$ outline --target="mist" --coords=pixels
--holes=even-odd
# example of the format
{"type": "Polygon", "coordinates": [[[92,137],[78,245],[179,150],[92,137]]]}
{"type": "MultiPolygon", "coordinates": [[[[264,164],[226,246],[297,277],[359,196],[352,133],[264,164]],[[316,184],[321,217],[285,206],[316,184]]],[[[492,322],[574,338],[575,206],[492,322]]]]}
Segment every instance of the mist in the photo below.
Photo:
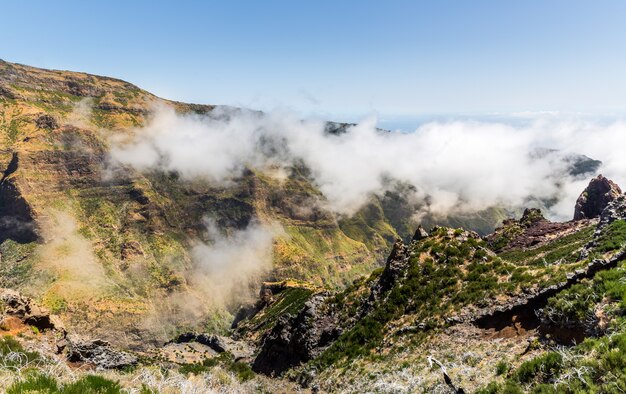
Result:
{"type": "Polygon", "coordinates": [[[154,334],[160,334],[164,340],[170,337],[180,325],[193,327],[202,322],[213,330],[219,330],[232,321],[231,314],[243,303],[253,302],[257,298],[261,282],[272,268],[273,254],[273,238],[279,236],[284,236],[284,232],[280,224],[262,224],[254,220],[245,228],[226,234],[221,231],[213,220],[205,217],[204,221],[206,233],[203,240],[197,239],[191,240],[192,246],[190,250],[192,265],[185,273],[185,287],[160,299],[153,304],[153,309],[143,321],[143,327],[154,334]],[[206,321],[208,316],[212,316],[211,321],[206,321]]]}
{"type": "Polygon", "coordinates": [[[424,207],[430,214],[444,216],[460,212],[468,213],[494,206],[516,209],[536,200],[550,200],[554,202],[546,213],[553,219],[566,220],[571,218],[575,199],[585,187],[591,175],[577,176],[570,175],[568,158],[573,154],[582,154],[604,162],[600,172],[622,184],[626,170],[626,159],[617,150],[626,140],[626,124],[622,122],[607,123],[576,119],[561,119],[553,114],[525,115],[528,121],[515,123],[475,121],[430,122],[410,133],[388,132],[378,130],[376,117],[368,117],[339,134],[327,133],[324,122],[313,119],[302,120],[290,113],[263,113],[218,108],[208,116],[189,114],[181,115],[167,107],[158,107],[145,128],[135,130],[131,137],[120,137],[113,141],[112,159],[117,162],[132,166],[139,170],[158,169],[178,172],[186,179],[202,178],[212,182],[227,185],[247,167],[260,171],[268,171],[303,164],[310,169],[312,181],[325,196],[327,208],[340,215],[352,215],[374,195],[381,195],[399,182],[413,186],[411,199],[428,202],[424,207]]]}
{"type": "Polygon", "coordinates": [[[274,236],[284,234],[282,229],[278,224],[265,226],[257,222],[250,223],[246,228],[227,235],[221,233],[214,221],[207,218],[205,224],[210,242],[196,240],[191,250],[191,254],[194,262],[193,268],[188,272],[187,283],[193,288],[202,289],[204,296],[214,304],[226,306],[231,302],[252,297],[258,293],[258,286],[260,281],[272,267],[272,249],[274,236]]]}

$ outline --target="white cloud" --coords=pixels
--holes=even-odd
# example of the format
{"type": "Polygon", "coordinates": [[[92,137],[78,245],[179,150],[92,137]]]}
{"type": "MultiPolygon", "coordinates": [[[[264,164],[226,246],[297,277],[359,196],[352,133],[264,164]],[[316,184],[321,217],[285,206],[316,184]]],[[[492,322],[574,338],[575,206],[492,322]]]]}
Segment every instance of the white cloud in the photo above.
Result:
{"type": "Polygon", "coordinates": [[[180,115],[168,108],[163,107],[156,110],[153,118],[145,128],[136,131],[131,141],[115,142],[112,157],[116,160],[140,169],[157,168],[179,171],[185,178],[203,177],[212,182],[227,183],[247,166],[260,169],[281,167],[285,168],[302,161],[311,171],[312,177],[334,211],[341,214],[351,214],[365,203],[372,194],[380,194],[392,186],[391,179],[415,186],[417,199],[430,196],[432,214],[444,214],[456,211],[473,211],[496,205],[511,207],[523,206],[530,196],[542,199],[554,198],[558,201],[551,211],[553,217],[564,219],[571,217],[575,199],[589,179],[575,179],[567,174],[567,163],[562,159],[569,154],[579,153],[604,161],[603,173],[619,182],[623,182],[626,171],[626,157],[619,151],[626,141],[626,124],[618,122],[609,125],[577,120],[563,120],[554,114],[539,116],[523,125],[512,125],[500,122],[457,121],[427,123],[412,133],[382,132],[376,129],[376,118],[368,117],[345,133],[337,135],[325,133],[323,121],[301,120],[291,114],[279,113],[264,114],[248,111],[218,110],[210,116],[180,115]],[[544,155],[532,155],[539,148],[552,148],[560,151],[544,155]]]}

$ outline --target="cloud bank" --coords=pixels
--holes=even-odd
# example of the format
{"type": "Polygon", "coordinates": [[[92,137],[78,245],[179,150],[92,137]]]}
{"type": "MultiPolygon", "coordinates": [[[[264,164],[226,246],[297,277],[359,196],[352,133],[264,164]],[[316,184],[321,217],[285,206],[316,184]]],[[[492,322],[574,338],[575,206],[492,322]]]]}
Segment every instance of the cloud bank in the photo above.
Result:
{"type": "Polygon", "coordinates": [[[146,128],[136,130],[131,139],[114,141],[111,155],[114,160],[141,170],[159,169],[179,172],[184,177],[191,179],[200,177],[216,183],[231,183],[247,166],[260,170],[282,168],[286,170],[294,164],[303,164],[310,169],[312,179],[324,195],[331,210],[342,215],[350,215],[364,205],[372,195],[380,195],[399,182],[413,186],[413,198],[429,202],[428,209],[431,214],[444,215],[456,212],[472,212],[496,205],[515,209],[527,204],[530,198],[553,201],[549,215],[558,219],[571,218],[575,199],[590,178],[570,175],[568,157],[574,154],[583,154],[605,162],[601,170],[605,175],[623,183],[626,172],[626,157],[618,152],[626,140],[626,124],[622,122],[607,124],[578,120],[562,120],[552,115],[541,115],[523,125],[500,122],[459,121],[427,123],[411,133],[385,132],[376,129],[376,118],[370,117],[338,134],[326,132],[325,122],[314,120],[301,120],[291,114],[280,113],[262,114],[257,112],[217,109],[209,116],[181,115],[166,107],[159,107],[146,128]]]}

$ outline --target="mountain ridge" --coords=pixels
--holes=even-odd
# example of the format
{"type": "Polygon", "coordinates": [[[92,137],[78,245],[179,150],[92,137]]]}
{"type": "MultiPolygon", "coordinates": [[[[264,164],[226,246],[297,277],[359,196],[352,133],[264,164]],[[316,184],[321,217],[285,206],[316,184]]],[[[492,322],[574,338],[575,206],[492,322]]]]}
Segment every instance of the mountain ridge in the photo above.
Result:
{"type": "MultiPolygon", "coordinates": [[[[620,279],[626,205],[621,191],[598,201],[591,192],[580,207],[595,206],[589,218],[561,223],[549,222],[538,209],[513,211],[500,207],[449,218],[420,218],[426,233],[413,215],[422,206],[406,198],[402,185],[370,200],[352,216],[338,215],[323,206],[324,196],[304,165],[292,165],[284,177],[247,167],[227,185],[182,177],[178,172],[159,169],[140,170],[110,163],[111,137],[137,134],[150,120],[153,105],[167,105],[178,113],[208,116],[219,106],[188,104],[161,99],[125,81],[81,73],[45,70],[0,61],[0,287],[6,288],[1,330],[26,349],[5,338],[0,343],[0,356],[6,361],[13,351],[41,360],[42,369],[50,359],[65,365],[68,361],[97,368],[136,368],[141,374],[107,371],[128,389],[138,382],[155,388],[153,369],[164,368],[189,385],[195,376],[220,374],[242,393],[263,387],[265,391],[366,391],[375,382],[375,391],[458,390],[537,390],[582,367],[573,361],[555,361],[558,346],[589,340],[567,350],[588,356],[584,348],[594,341],[622,349],[606,335],[621,332],[620,279]],[[252,270],[249,279],[230,282],[227,274],[213,282],[198,264],[198,256],[216,248],[220,257],[248,261],[261,255],[268,244],[272,260],[252,270]],[[494,359],[505,363],[497,373],[494,359]],[[64,324],[48,324],[51,316],[64,324]],[[519,213],[522,219],[504,219],[519,213]]],[[[580,155],[565,164],[581,178],[597,173],[600,162],[580,155]]],[[[585,387],[607,385],[595,368],[585,387]]],[[[344,133],[350,125],[328,122],[325,132],[344,133]]],[[[548,206],[551,201],[528,201],[530,205],[548,206]]],[[[251,267],[238,265],[236,275],[251,267]]],[[[59,382],[69,385],[65,371],[59,382]]],[[[198,390],[209,390],[204,381],[198,390]]]]}

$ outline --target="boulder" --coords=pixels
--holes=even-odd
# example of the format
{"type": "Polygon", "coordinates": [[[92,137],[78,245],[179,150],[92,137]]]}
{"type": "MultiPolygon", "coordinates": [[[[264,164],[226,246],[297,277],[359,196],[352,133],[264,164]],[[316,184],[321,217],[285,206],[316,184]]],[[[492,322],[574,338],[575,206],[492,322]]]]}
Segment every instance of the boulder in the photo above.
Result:
{"type": "Polygon", "coordinates": [[[235,360],[247,359],[251,357],[253,353],[253,349],[246,343],[242,341],[238,341],[224,336],[209,334],[200,334],[193,332],[185,333],[178,336],[173,342],[178,343],[183,343],[196,342],[206,346],[218,353],[222,353],[227,352],[232,354],[235,360]]]}
{"type": "Polygon", "coordinates": [[[67,357],[68,361],[92,364],[98,368],[107,369],[118,369],[133,365],[137,363],[137,358],[129,353],[116,350],[111,346],[109,342],[100,339],[90,340],[85,339],[75,336],[68,336],[66,339],[67,357]]]}
{"type": "Polygon", "coordinates": [[[620,187],[610,180],[599,174],[596,178],[592,179],[587,187],[577,199],[575,209],[574,220],[590,219],[598,217],[607,206],[611,202],[622,194],[620,187]]]}
{"type": "Polygon", "coordinates": [[[38,128],[52,130],[58,129],[59,127],[58,120],[57,122],[56,118],[49,114],[42,114],[40,115],[39,115],[35,122],[38,128]]]}
{"type": "Polygon", "coordinates": [[[33,326],[41,330],[52,330],[65,331],[59,318],[53,315],[45,308],[41,307],[28,298],[13,290],[3,288],[0,292],[0,300],[5,304],[4,314],[17,317],[26,324],[33,326]]]}
{"type": "Polygon", "coordinates": [[[416,230],[412,239],[412,241],[419,241],[428,237],[429,235],[427,231],[420,225],[419,225],[416,230]]]}

